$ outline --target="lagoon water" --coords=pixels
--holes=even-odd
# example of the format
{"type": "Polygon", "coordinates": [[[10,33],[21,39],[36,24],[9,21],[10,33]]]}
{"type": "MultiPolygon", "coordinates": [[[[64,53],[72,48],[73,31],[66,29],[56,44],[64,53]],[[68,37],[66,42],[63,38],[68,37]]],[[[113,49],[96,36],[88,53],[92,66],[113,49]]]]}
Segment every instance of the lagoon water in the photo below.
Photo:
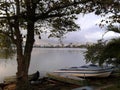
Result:
{"type": "MultiPolygon", "coordinates": [[[[31,62],[29,70],[29,74],[33,73],[37,71],[39,71],[41,76],[44,76],[47,72],[51,72],[58,69],[69,67],[80,66],[86,64],[84,58],[83,53],[85,50],[86,49],[74,48],[34,48],[32,54],[31,58],[31,62]]],[[[17,68],[16,57],[13,58],[15,59],[10,60],[0,59],[0,82],[2,82],[4,78],[4,77],[9,76],[15,75],[17,70],[17,68]]]]}

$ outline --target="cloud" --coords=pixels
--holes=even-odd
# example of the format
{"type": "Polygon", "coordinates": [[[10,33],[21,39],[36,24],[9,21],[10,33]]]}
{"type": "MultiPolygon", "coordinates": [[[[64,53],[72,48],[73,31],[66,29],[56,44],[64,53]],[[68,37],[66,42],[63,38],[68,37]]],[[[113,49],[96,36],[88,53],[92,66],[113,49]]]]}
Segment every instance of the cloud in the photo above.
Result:
{"type": "Polygon", "coordinates": [[[112,31],[110,31],[106,33],[103,38],[105,39],[109,39],[116,38],[120,37],[120,34],[116,33],[112,31]]]}
{"type": "Polygon", "coordinates": [[[67,42],[73,42],[80,43],[93,42],[98,41],[96,40],[101,39],[104,32],[105,31],[101,30],[98,26],[93,26],[86,29],[83,29],[76,32],[72,32],[67,34],[65,40],[67,42]]]}
{"type": "Polygon", "coordinates": [[[100,17],[101,19],[101,17],[96,15],[92,13],[83,15],[82,14],[80,15],[78,15],[78,20],[76,20],[76,22],[79,26],[80,24],[81,29],[87,29],[92,27],[99,23],[99,21],[101,21],[100,17]]]}

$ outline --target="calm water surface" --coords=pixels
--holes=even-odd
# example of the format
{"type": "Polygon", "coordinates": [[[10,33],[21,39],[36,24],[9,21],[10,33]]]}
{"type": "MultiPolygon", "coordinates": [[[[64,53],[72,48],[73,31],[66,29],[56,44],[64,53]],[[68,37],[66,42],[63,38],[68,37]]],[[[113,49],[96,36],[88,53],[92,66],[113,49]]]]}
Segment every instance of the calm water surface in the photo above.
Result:
{"type": "MultiPolygon", "coordinates": [[[[86,49],[70,48],[34,48],[32,54],[30,67],[29,72],[30,74],[36,72],[38,70],[40,72],[41,76],[43,76],[47,73],[45,72],[51,72],[58,69],[63,68],[74,66],[78,66],[86,64],[85,63],[85,62],[84,58],[83,53],[85,50],[86,49]]],[[[15,56],[13,60],[8,60],[0,59],[0,82],[2,82],[4,78],[4,77],[8,76],[15,75],[17,70],[16,58],[15,56]]]]}

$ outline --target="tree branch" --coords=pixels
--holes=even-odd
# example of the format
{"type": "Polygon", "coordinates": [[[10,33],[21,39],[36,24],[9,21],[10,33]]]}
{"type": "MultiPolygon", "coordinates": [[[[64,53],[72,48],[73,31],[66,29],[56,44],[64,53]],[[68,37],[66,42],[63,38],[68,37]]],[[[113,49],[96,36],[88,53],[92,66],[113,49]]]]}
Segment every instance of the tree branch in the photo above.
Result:
{"type": "Polygon", "coordinates": [[[49,14],[54,11],[59,11],[61,9],[68,8],[66,7],[73,6],[85,3],[90,2],[87,0],[83,0],[76,2],[74,0],[74,2],[61,5],[52,7],[47,11],[46,12],[36,16],[35,18],[35,22],[36,21],[43,18],[42,16],[44,16],[44,18],[56,17],[60,16],[64,16],[66,14],[62,15],[64,14],[58,15],[59,14],[49,15],[49,14]]]}

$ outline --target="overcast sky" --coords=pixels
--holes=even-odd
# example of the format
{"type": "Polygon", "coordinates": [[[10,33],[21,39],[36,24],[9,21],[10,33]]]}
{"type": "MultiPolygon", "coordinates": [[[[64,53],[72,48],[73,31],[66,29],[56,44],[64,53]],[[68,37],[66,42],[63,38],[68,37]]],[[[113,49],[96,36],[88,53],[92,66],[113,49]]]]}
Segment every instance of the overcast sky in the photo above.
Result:
{"type": "MultiPolygon", "coordinates": [[[[102,17],[95,15],[92,13],[85,15],[84,16],[82,15],[77,16],[79,17],[77,21],[75,22],[80,26],[80,30],[73,32],[67,33],[64,38],[63,41],[63,43],[67,44],[70,43],[74,43],[76,44],[90,42],[95,42],[100,39],[101,39],[103,34],[105,33],[105,29],[104,28],[100,28],[98,24],[99,24],[102,19],[102,17]]],[[[51,38],[49,39],[44,35],[41,40],[38,40],[37,39],[36,44],[43,44],[41,45],[48,44],[55,44],[59,43],[58,39],[51,38]]],[[[113,32],[107,32],[109,33],[105,34],[104,38],[107,39],[109,38],[119,36],[117,35],[113,32]]]]}

